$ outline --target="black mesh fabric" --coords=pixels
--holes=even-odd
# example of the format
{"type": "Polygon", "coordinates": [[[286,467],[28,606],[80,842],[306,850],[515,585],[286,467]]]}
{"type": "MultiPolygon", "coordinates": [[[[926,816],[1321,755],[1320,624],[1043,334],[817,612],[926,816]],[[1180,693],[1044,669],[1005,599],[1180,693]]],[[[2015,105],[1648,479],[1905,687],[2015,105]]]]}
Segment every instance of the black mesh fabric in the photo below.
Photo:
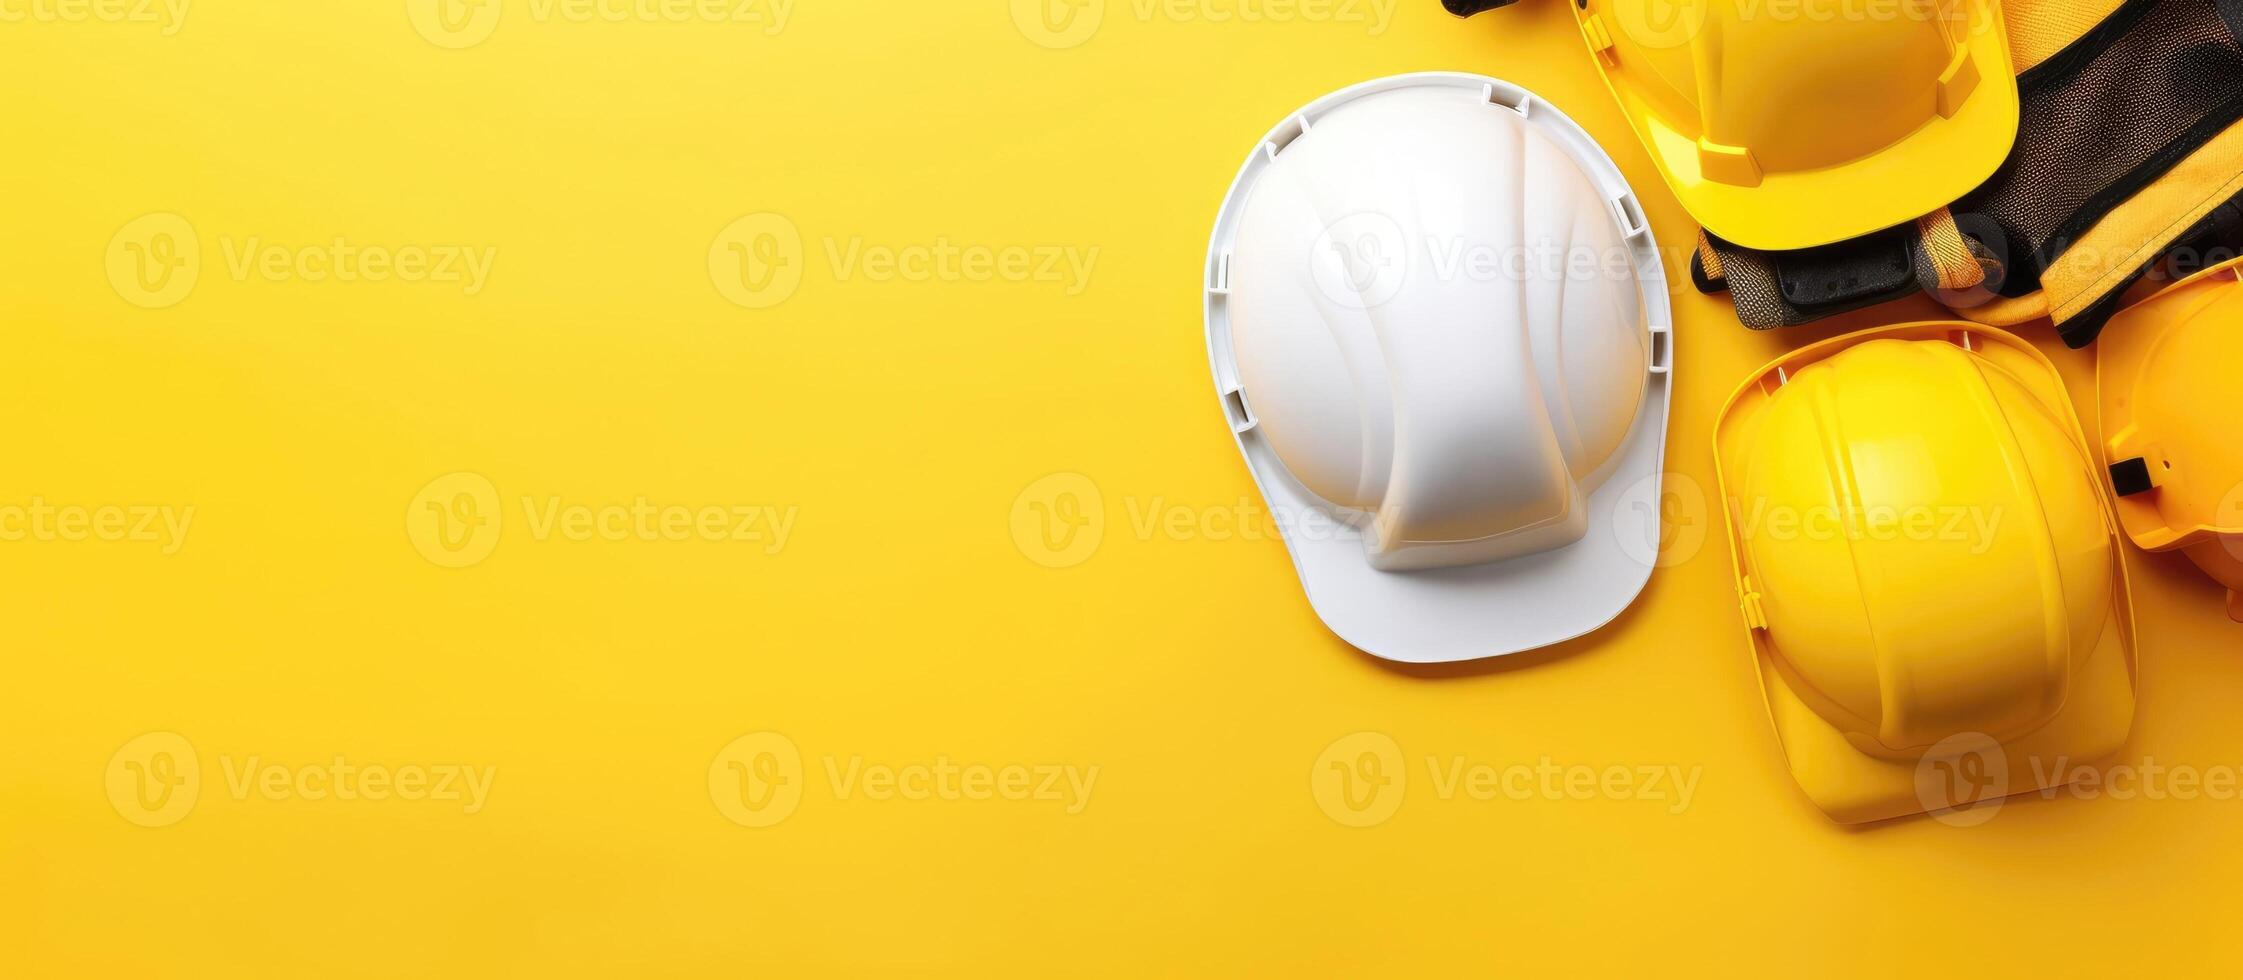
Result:
{"type": "Polygon", "coordinates": [[[2018,297],[2037,289],[2040,274],[2080,234],[2243,115],[2243,47],[2223,17],[2219,0],[2130,0],[2102,24],[2054,58],[2020,76],[2021,116],[2019,144],[1993,179],[1954,206],[1955,212],[1987,214],[2009,234],[2014,266],[2001,292],[2018,297]]]}
{"type": "Polygon", "coordinates": [[[1750,329],[1762,330],[1811,322],[1813,317],[1793,307],[1783,299],[1776,281],[1776,271],[1767,254],[1727,246],[1716,242],[1713,247],[1720,252],[1725,284],[1740,321],[1750,329]]]}

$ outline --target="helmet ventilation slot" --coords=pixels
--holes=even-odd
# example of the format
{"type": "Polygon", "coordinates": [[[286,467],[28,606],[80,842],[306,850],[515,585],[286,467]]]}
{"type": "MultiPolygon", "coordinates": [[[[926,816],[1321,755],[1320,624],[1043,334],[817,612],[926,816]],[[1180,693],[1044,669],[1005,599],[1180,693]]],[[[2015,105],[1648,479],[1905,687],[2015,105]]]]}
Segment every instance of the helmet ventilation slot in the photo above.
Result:
{"type": "Polygon", "coordinates": [[[1231,388],[1223,393],[1222,401],[1225,413],[1233,433],[1243,433],[1255,428],[1257,423],[1246,403],[1242,388],[1231,388]]]}
{"type": "Polygon", "coordinates": [[[1217,295],[1228,295],[1230,287],[1230,267],[1233,254],[1228,250],[1223,250],[1210,264],[1208,286],[1208,292],[1217,295]]]}
{"type": "Polygon", "coordinates": [[[1532,117],[1533,98],[1525,89],[1489,84],[1483,89],[1483,97],[1489,104],[1514,111],[1523,116],[1532,117]]]}
{"type": "Polygon", "coordinates": [[[1295,115],[1273,132],[1265,145],[1266,156],[1273,161],[1311,128],[1307,115],[1295,115]]]}
{"type": "Polygon", "coordinates": [[[1650,230],[1649,224],[1637,198],[1630,194],[1610,199],[1610,207],[1621,230],[1624,238],[1631,240],[1649,234],[1650,230]]]}

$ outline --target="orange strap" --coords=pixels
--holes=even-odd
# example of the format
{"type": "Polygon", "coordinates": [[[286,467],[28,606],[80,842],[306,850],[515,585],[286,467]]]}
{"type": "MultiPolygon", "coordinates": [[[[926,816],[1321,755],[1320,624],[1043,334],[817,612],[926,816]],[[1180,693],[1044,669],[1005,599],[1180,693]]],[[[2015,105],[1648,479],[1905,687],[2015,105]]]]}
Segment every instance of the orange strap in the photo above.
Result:
{"type": "Polygon", "coordinates": [[[1949,210],[1944,208],[1917,220],[1917,227],[1924,251],[1936,274],[1940,288],[1952,292],[1976,287],[1985,281],[1986,273],[1957,227],[1949,210]]]}
{"type": "Polygon", "coordinates": [[[1706,232],[1701,228],[1698,240],[1697,253],[1704,272],[1709,280],[1719,282],[1726,278],[1719,252],[1714,249],[1706,232]]]}

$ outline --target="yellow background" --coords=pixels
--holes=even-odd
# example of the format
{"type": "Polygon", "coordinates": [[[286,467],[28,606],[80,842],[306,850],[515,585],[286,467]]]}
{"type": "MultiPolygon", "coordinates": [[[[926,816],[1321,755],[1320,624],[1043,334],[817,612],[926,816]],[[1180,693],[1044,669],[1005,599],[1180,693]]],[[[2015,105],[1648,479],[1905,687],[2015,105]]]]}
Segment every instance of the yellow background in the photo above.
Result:
{"type": "MultiPolygon", "coordinates": [[[[1252,489],[1208,381],[1199,285],[1212,214],[1252,141],[1290,110],[1342,85],[1409,70],[1481,70],[1533,87],[1597,134],[1643,196],[1667,246],[1694,234],[1598,82],[1563,4],[1535,2],[1460,24],[1428,0],[1399,0],[1389,29],[1339,15],[1220,21],[1111,0],[1084,44],[1046,48],[1003,1],[799,0],[783,32],[741,23],[565,22],[508,0],[486,40],[452,51],[417,33],[405,2],[201,1],[182,24],[0,22],[8,207],[1,241],[0,504],[196,508],[176,554],[142,541],[0,543],[7,674],[0,696],[0,976],[835,975],[876,968],[960,975],[1808,970],[1846,975],[2205,966],[2232,958],[2243,802],[2103,799],[2013,802],[1979,828],[1919,819],[1852,832],[1825,821],[1791,784],[1759,702],[1719,533],[1663,571],[1620,622],[1561,649],[1485,665],[1402,670],[1354,653],[1318,626],[1276,539],[1209,540],[1252,489]],[[518,500],[793,508],[787,544],[537,539],[518,500]],[[1689,808],[1629,799],[1438,799],[1424,761],[1703,767],[1689,808]],[[483,291],[437,282],[299,282],[230,274],[226,247],[328,243],[495,248],[483,291]],[[496,782],[479,813],[445,801],[273,799],[230,791],[226,766],[321,764],[340,755],[355,764],[489,766],[496,782]],[[839,799],[823,768],[849,762],[1099,767],[1080,813],[1046,800],[839,799]],[[1088,283],[841,280],[823,252],[849,243],[1097,248],[1088,283]],[[1320,754],[1353,732],[1383,733],[1406,752],[1407,793],[1383,824],[1341,827],[1310,792],[1320,754]],[[187,220],[202,248],[200,278],[176,306],[143,310],[107,274],[113,235],[151,212],[187,220]],[[767,310],[729,302],[709,269],[720,229],[771,212],[800,229],[800,288],[767,310]],[[506,523],[489,556],[456,570],[424,558],[407,524],[432,482],[459,472],[487,479],[506,523]],[[730,820],[710,775],[733,740],[772,731],[799,750],[798,808],[760,829],[730,820]],[[149,733],[178,733],[200,761],[200,799],[171,826],[136,826],[119,748],[149,733]],[[1095,488],[1094,547],[1062,562],[1016,541],[1026,488],[1059,473],[1095,488]],[[1180,506],[1183,534],[1137,522],[1180,506]]],[[[2243,642],[2211,583],[2177,558],[2136,556],[2142,707],[2128,757],[2205,768],[2243,764],[2243,642]]],[[[1754,334],[1682,287],[1670,468],[1711,488],[1710,421],[1738,379],[1776,353],[1840,327],[1754,334]]],[[[2093,362],[2030,327],[2086,399],[2093,362]]],[[[1847,326],[1930,315],[1921,305],[1850,318],[1847,326]]]]}

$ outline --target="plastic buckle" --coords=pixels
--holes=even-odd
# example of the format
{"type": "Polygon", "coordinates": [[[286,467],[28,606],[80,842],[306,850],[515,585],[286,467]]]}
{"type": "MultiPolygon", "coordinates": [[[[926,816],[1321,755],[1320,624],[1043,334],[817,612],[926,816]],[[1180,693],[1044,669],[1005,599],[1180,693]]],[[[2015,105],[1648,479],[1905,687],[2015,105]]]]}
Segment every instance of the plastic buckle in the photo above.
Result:
{"type": "Polygon", "coordinates": [[[2113,491],[2120,497],[2131,497],[2154,489],[2154,482],[2146,458],[2136,457],[2109,465],[2109,470],[2113,491]]]}
{"type": "Polygon", "coordinates": [[[1740,604],[1748,629],[1758,631],[1766,631],[1769,627],[1762,597],[1749,576],[1745,576],[1740,579],[1738,590],[1740,604]]]}
{"type": "Polygon", "coordinates": [[[1607,67],[1616,66],[1619,60],[1616,44],[1610,30],[1599,16],[1592,14],[1584,14],[1581,20],[1581,28],[1590,49],[1607,67]]]}

